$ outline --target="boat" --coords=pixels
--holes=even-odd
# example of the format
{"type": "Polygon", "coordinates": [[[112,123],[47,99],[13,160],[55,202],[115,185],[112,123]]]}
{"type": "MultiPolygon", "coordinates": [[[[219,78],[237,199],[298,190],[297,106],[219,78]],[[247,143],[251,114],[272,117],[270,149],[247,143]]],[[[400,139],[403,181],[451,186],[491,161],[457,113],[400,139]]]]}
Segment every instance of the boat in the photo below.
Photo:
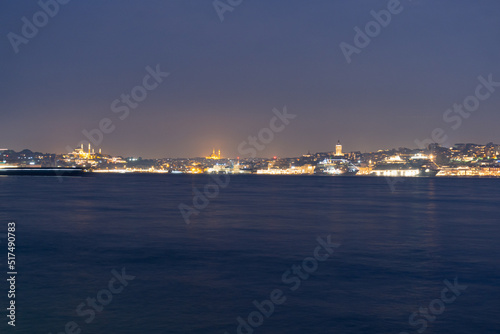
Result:
{"type": "Polygon", "coordinates": [[[314,174],[320,175],[337,176],[351,176],[355,175],[359,170],[353,163],[346,159],[336,158],[338,159],[332,158],[327,158],[318,163],[314,174]]]}
{"type": "Polygon", "coordinates": [[[24,176],[28,175],[33,176],[80,176],[84,175],[85,171],[84,169],[76,167],[29,167],[9,166],[4,167],[0,167],[0,175],[15,176],[24,176]]]}
{"type": "Polygon", "coordinates": [[[431,158],[421,154],[413,155],[409,160],[402,159],[398,156],[391,157],[382,162],[375,165],[370,174],[375,176],[398,177],[421,177],[428,176],[426,177],[436,176],[440,169],[432,160],[431,158]]]}

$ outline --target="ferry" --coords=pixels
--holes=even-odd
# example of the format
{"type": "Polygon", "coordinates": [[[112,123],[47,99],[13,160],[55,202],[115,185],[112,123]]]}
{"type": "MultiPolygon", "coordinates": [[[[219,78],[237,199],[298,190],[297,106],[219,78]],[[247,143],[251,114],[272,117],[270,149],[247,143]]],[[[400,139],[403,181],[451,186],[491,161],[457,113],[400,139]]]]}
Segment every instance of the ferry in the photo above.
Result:
{"type": "Polygon", "coordinates": [[[403,177],[411,177],[434,176],[440,171],[439,167],[432,161],[432,157],[430,158],[422,154],[416,154],[408,160],[404,160],[399,156],[390,157],[383,162],[379,163],[372,168],[371,175],[378,176],[403,177]]]}
{"type": "Polygon", "coordinates": [[[337,159],[327,158],[318,163],[314,174],[320,175],[339,176],[351,176],[355,175],[360,170],[348,160],[339,158],[337,159]]]}
{"type": "Polygon", "coordinates": [[[80,176],[84,175],[85,171],[84,169],[76,167],[30,167],[8,166],[2,166],[0,169],[0,176],[24,176],[28,175],[33,176],[80,176]]]}

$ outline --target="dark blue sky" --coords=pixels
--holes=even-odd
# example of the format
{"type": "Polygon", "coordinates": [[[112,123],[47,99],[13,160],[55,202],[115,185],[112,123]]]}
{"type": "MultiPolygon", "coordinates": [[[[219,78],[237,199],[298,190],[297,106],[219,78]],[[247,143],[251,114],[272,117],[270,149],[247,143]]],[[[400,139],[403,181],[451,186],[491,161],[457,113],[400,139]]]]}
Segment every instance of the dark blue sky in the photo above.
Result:
{"type": "Polygon", "coordinates": [[[362,28],[373,19],[369,11],[386,9],[389,1],[367,0],[245,0],[231,12],[226,12],[222,23],[210,0],[72,1],[59,7],[59,12],[26,44],[20,44],[17,55],[8,38],[10,32],[20,35],[24,16],[31,20],[40,7],[36,1],[5,0],[0,3],[0,67],[1,79],[0,102],[0,147],[20,150],[26,148],[46,152],[63,152],[83,139],[82,130],[96,128],[103,117],[111,119],[116,128],[112,133],[105,134],[101,146],[104,152],[128,156],[159,157],[201,156],[211,153],[212,147],[220,148],[224,156],[236,156],[238,144],[268,125],[274,108],[282,109],[286,105],[289,112],[298,115],[259,155],[297,156],[304,153],[333,150],[337,139],[341,139],[346,150],[368,151],[403,146],[416,147],[414,140],[428,138],[434,128],[441,127],[449,138],[445,144],[457,142],[500,142],[500,88],[487,99],[456,130],[443,120],[443,113],[455,103],[462,103],[467,96],[474,94],[480,75],[500,81],[500,2],[496,0],[401,0],[402,12],[392,16],[391,22],[348,64],[339,46],[343,42],[353,44],[356,25],[362,28]],[[158,65],[171,74],[122,120],[110,109],[111,102],[141,83],[147,73],[145,67],[158,65]]]}

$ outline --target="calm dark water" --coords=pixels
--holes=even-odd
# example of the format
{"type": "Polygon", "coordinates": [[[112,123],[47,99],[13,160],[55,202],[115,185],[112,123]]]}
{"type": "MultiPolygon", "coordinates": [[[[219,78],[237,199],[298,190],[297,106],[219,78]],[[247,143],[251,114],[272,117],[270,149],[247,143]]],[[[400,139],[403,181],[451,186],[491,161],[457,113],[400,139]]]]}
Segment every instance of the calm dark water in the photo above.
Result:
{"type": "MultiPolygon", "coordinates": [[[[57,179],[48,177],[0,177],[1,233],[6,232],[6,222],[12,220],[17,223],[17,318],[15,331],[7,323],[4,311],[0,333],[61,333],[68,322],[74,321],[83,333],[237,333],[237,317],[247,318],[257,308],[251,302],[269,299],[273,290],[280,289],[286,298],[259,327],[239,331],[245,333],[400,333],[500,333],[500,179],[407,179],[392,192],[384,178],[361,178],[233,176],[228,184],[187,226],[177,206],[181,203],[192,205],[193,187],[201,189],[213,180],[208,176],[162,175],[104,175],[94,177],[57,179]],[[304,280],[296,290],[282,280],[283,273],[314,254],[318,237],[326,239],[342,244],[304,280]],[[78,316],[76,306],[107,288],[114,269],[136,277],[87,323],[91,316],[78,316]],[[457,276],[459,284],[467,286],[453,302],[445,303],[439,300],[446,280],[453,282],[457,276]],[[428,309],[431,303],[436,314],[416,314],[411,325],[408,318],[420,308],[428,309]]],[[[1,260],[1,308],[6,308],[5,261],[1,260]]],[[[4,236],[0,243],[2,258],[6,257],[6,241],[4,236]]]]}

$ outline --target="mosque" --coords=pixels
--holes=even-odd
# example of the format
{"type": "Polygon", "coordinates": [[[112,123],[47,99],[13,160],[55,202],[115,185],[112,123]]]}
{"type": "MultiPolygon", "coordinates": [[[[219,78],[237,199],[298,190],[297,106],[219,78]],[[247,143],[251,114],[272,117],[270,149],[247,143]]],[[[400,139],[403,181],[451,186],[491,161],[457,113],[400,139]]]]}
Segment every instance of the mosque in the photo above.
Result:
{"type": "Polygon", "coordinates": [[[219,149],[216,154],[216,152],[214,148],[213,151],[211,155],[207,157],[206,158],[206,159],[217,160],[222,159],[221,154],[221,153],[220,149],[219,149]]]}

